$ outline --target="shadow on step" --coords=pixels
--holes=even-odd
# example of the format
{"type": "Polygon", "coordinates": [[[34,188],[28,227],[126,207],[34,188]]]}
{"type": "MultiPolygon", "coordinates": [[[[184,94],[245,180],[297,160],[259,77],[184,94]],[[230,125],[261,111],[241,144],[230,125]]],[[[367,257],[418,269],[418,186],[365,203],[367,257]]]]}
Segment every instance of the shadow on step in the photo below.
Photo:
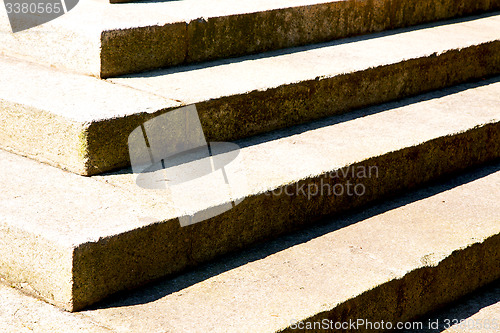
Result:
{"type": "Polygon", "coordinates": [[[251,137],[235,141],[240,148],[251,146],[299,134],[321,128],[350,121],[355,119],[377,114],[413,104],[440,98],[462,92],[468,90],[500,82],[500,76],[494,76],[496,77],[486,78],[480,81],[467,83],[431,92],[397,101],[369,107],[349,112],[344,114],[332,116],[311,122],[277,130],[251,137]]]}
{"type": "MultiPolygon", "coordinates": [[[[391,30],[344,38],[321,43],[298,46],[255,54],[242,56],[186,65],[184,64],[163,69],[156,69],[149,71],[133,74],[122,75],[116,77],[125,77],[146,78],[162,76],[177,73],[188,72],[230,64],[276,57],[328,47],[354,43],[369,40],[421,30],[448,25],[473,21],[479,19],[500,15],[499,11],[485,13],[478,15],[469,16],[419,25],[391,30]]],[[[146,1],[141,0],[140,3],[145,3],[146,1]]]]}
{"type": "MultiPolygon", "coordinates": [[[[485,86],[500,82],[500,76],[493,76],[495,77],[485,78],[479,81],[471,82],[443,89],[430,92],[413,97],[406,98],[401,100],[355,110],[341,115],[336,115],[289,127],[233,141],[240,149],[253,146],[303,133],[330,126],[351,121],[360,118],[390,111],[394,109],[451,95],[459,93],[467,90],[485,86]]],[[[132,174],[133,172],[132,167],[107,172],[97,176],[121,175],[132,174]]],[[[173,166],[182,164],[172,163],[173,166]]]]}
{"type": "MultiPolygon", "coordinates": [[[[494,329],[484,329],[488,325],[493,325],[493,327],[500,328],[500,317],[497,316],[500,312],[500,280],[484,287],[470,295],[463,298],[457,301],[443,309],[432,313],[422,318],[418,319],[419,322],[428,323],[433,323],[432,328],[426,327],[418,332],[423,333],[439,333],[444,332],[449,325],[454,325],[456,320],[463,320],[462,327],[468,327],[463,331],[492,332],[497,331],[494,329]]],[[[400,333],[409,333],[414,332],[407,330],[401,330],[400,333]]],[[[460,329],[460,323],[456,326],[460,329]]]]}
{"type": "MultiPolygon", "coordinates": [[[[256,261],[289,248],[364,220],[383,213],[435,195],[474,181],[500,171],[500,160],[485,166],[452,176],[438,183],[434,183],[422,189],[414,191],[395,199],[370,205],[364,209],[325,219],[317,225],[280,237],[274,240],[254,245],[248,249],[221,257],[209,263],[200,265],[196,268],[182,274],[155,282],[137,290],[119,293],[91,307],[90,309],[112,308],[142,304],[153,302],[165,296],[182,290],[203,281],[251,262],[256,261]]],[[[472,307],[469,311],[473,311],[477,308],[472,307]]]]}

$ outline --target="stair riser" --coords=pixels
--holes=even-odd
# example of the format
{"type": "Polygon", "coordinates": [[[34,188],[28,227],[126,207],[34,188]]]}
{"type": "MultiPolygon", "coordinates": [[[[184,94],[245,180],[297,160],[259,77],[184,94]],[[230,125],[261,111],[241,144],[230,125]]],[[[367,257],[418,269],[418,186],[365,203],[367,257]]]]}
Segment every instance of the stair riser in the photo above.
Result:
{"type": "Polygon", "coordinates": [[[206,66],[190,66],[177,70],[158,71],[151,74],[104,80],[57,71],[19,61],[5,60],[0,63],[9,80],[4,80],[0,102],[0,147],[84,175],[93,175],[129,166],[128,138],[131,132],[145,121],[183,105],[196,104],[206,141],[231,141],[333,115],[345,113],[355,109],[390,101],[500,73],[500,42],[494,32],[500,22],[498,14],[405,30],[336,42],[282,54],[253,57],[223,63],[212,63],[206,66]],[[26,90],[26,80],[32,82],[31,88],[26,90]]]}
{"type": "MultiPolygon", "coordinates": [[[[309,198],[300,193],[289,195],[282,191],[251,196],[229,211],[204,222],[181,228],[177,219],[153,225],[99,241],[83,244],[75,249],[73,259],[73,306],[68,310],[79,310],[117,291],[135,287],[166,275],[174,274],[229,252],[243,248],[255,242],[273,238],[279,235],[310,224],[323,217],[344,212],[412,188],[448,174],[457,172],[469,167],[500,158],[500,124],[487,125],[459,134],[436,139],[417,146],[390,153],[349,166],[349,168],[377,166],[379,172],[377,177],[359,179],[350,175],[334,180],[328,175],[305,180],[297,183],[297,187],[307,188],[311,184],[324,185],[329,183],[332,189],[339,182],[346,188],[351,184],[362,183],[367,191],[361,196],[316,195],[309,198]]],[[[296,185],[290,183],[288,193],[293,192],[296,185]]]]}
{"type": "MultiPolygon", "coordinates": [[[[230,141],[302,123],[327,116],[349,112],[354,109],[386,102],[500,73],[500,41],[463,49],[407,61],[325,79],[302,82],[263,91],[257,91],[201,102],[196,105],[207,141],[230,141]]],[[[84,174],[91,175],[129,165],[129,159],[127,142],[129,133],[143,122],[158,115],[157,113],[150,115],[141,115],[92,123],[86,131],[85,148],[88,159],[84,174]]]]}
{"type": "MultiPolygon", "coordinates": [[[[357,108],[389,101],[495,74],[500,72],[500,41],[459,50],[451,51],[439,55],[415,59],[324,79],[301,82],[263,91],[257,91],[197,103],[196,106],[207,141],[223,141],[234,140],[302,123],[327,116],[345,113],[357,108]]],[[[82,175],[92,175],[129,166],[128,135],[142,123],[172,109],[168,108],[151,114],[141,113],[132,116],[111,118],[83,124],[63,118],[35,108],[1,100],[0,107],[8,112],[3,112],[0,127],[0,146],[4,149],[18,153],[82,175]]]]}
{"type": "Polygon", "coordinates": [[[194,20],[188,23],[171,24],[163,26],[142,27],[124,30],[113,30],[103,31],[101,38],[101,77],[109,77],[159,68],[231,57],[327,41],[352,36],[387,30],[500,9],[500,0],[479,0],[425,0],[421,1],[401,0],[383,0],[357,1],[338,1],[307,6],[271,10],[267,11],[194,20]]]}
{"type": "MultiPolygon", "coordinates": [[[[408,323],[413,320],[421,322],[427,330],[429,322],[422,322],[418,318],[430,312],[435,311],[488,284],[500,278],[500,254],[497,250],[500,246],[500,235],[495,235],[482,242],[473,244],[463,249],[457,250],[436,265],[420,268],[409,273],[400,278],[380,285],[330,310],[302,320],[304,324],[325,321],[336,323],[343,323],[356,322],[356,318],[362,319],[375,325],[383,323],[386,328],[388,322],[395,326],[397,322],[408,323]]],[[[375,329],[367,329],[369,326],[361,326],[357,329],[334,329],[334,332],[357,332],[361,331],[384,332],[389,330],[375,329]]],[[[279,332],[305,332],[306,330],[297,329],[297,322],[279,332]]],[[[307,330],[307,332],[324,332],[328,330],[307,330]]],[[[422,330],[415,327],[415,331],[422,330]]],[[[461,320],[461,318],[449,318],[461,320]]]]}
{"type": "Polygon", "coordinates": [[[146,16],[137,22],[130,22],[130,11],[122,5],[113,5],[81,1],[72,13],[75,18],[61,18],[19,34],[12,34],[5,14],[0,29],[0,48],[5,55],[16,57],[54,67],[105,78],[125,74],[216,59],[226,58],[308,44],[403,27],[491,11],[500,10],[500,0],[399,0],[339,1],[285,8],[286,3],[272,3],[267,6],[256,6],[247,12],[234,5],[228,10],[215,10],[211,16],[199,18],[197,14],[175,14],[169,19],[171,12],[179,9],[184,12],[189,10],[189,4],[171,7],[157,3],[145,4],[128,4],[124,6],[137,6],[138,16],[146,16]],[[158,13],[165,11],[165,17],[158,15],[156,19],[149,20],[150,14],[141,11],[158,6],[158,13]],[[93,22],[90,30],[87,22],[93,22]],[[111,16],[109,24],[106,16],[111,16]]]}
{"type": "Polygon", "coordinates": [[[196,104],[207,140],[214,141],[236,140],[240,138],[291,126],[328,116],[345,113],[358,108],[379,104],[455,85],[476,79],[500,73],[500,41],[497,41],[460,50],[449,51],[443,54],[420,58],[323,79],[313,80],[262,91],[254,91],[247,94],[227,97],[196,104]]]}
{"type": "Polygon", "coordinates": [[[362,319],[374,325],[403,322],[409,325],[413,318],[424,327],[403,330],[408,333],[417,331],[430,332],[437,331],[428,325],[439,323],[439,332],[449,326],[447,321],[460,320],[451,330],[466,331],[495,331],[496,318],[500,312],[498,297],[500,290],[500,233],[496,185],[500,178],[500,164],[496,164],[443,183],[339,219],[329,221],[322,226],[281,238],[182,275],[127,294],[78,314],[70,314],[26,296],[0,283],[0,328],[2,332],[22,332],[27,327],[36,332],[126,332],[164,331],[181,332],[296,332],[298,324],[320,324],[321,329],[307,331],[326,332],[325,323],[332,322],[332,332],[379,332],[363,325],[356,330],[342,330],[339,326],[362,319]],[[494,285],[440,311],[441,307],[495,280],[494,285]],[[418,317],[430,310],[430,316],[418,317]]]}

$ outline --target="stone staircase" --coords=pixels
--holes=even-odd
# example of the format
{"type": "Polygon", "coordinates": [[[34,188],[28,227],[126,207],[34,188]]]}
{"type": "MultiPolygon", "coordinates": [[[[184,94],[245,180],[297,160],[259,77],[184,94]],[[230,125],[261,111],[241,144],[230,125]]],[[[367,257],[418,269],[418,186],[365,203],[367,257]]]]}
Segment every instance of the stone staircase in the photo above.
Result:
{"type": "Polygon", "coordinates": [[[391,0],[347,1],[244,1],[208,0],[160,1],[111,4],[102,0],[82,0],[72,11],[48,23],[13,35],[5,11],[0,22],[0,169],[0,278],[4,283],[47,303],[17,294],[5,286],[0,291],[0,330],[16,332],[25,328],[37,331],[192,332],[280,332],[300,330],[325,331],[382,331],[397,327],[368,327],[367,323],[411,323],[500,278],[500,1],[391,0]],[[364,324],[341,326],[363,318],[364,324]],[[195,148],[182,155],[178,147],[195,148]],[[48,323],[45,316],[62,324],[48,323]]]}

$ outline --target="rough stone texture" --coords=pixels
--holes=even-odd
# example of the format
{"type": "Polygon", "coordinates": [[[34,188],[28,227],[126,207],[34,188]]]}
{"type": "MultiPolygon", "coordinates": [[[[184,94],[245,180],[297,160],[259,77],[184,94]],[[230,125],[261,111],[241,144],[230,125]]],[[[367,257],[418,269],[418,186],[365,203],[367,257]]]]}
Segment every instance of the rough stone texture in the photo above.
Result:
{"type": "MultiPolygon", "coordinates": [[[[78,310],[111,294],[192,267],[221,255],[309,224],[327,215],[339,213],[414,187],[441,176],[500,157],[499,102],[499,83],[491,79],[480,84],[463,86],[395,104],[369,109],[241,142],[242,148],[233,166],[246,176],[248,186],[244,192],[233,193],[234,199],[245,198],[243,202],[225,213],[204,222],[181,228],[177,218],[187,213],[175,207],[167,191],[141,189],[135,185],[135,176],[126,170],[115,174],[85,178],[5,152],[1,152],[0,165],[2,171],[0,201],[0,274],[12,284],[30,289],[48,301],[69,310],[78,310]],[[332,195],[306,196],[299,193],[272,195],[269,191],[288,185],[345,184],[349,181],[354,184],[363,183],[366,189],[364,196],[332,195]],[[332,178],[330,174],[341,168],[353,168],[359,166],[378,166],[378,175],[366,179],[349,174],[332,178]]],[[[199,211],[221,202],[212,202],[202,194],[214,188],[209,186],[205,188],[194,182],[202,197],[192,199],[199,211]]],[[[485,195],[498,196],[497,192],[484,190],[485,195]]],[[[490,200],[483,196],[484,204],[491,204],[490,200]]]]}
{"type": "MultiPolygon", "coordinates": [[[[225,258],[201,269],[104,303],[82,314],[121,332],[142,330],[182,332],[292,332],[291,320],[317,321],[322,320],[345,321],[363,318],[373,321],[397,322],[411,320],[460,297],[500,277],[500,219],[498,183],[500,175],[498,164],[480,172],[366,210],[361,213],[328,221],[325,225],[261,245],[240,255],[225,258]]],[[[359,332],[377,330],[353,330],[359,332]]]]}
{"type": "Polygon", "coordinates": [[[431,0],[417,1],[395,0],[374,0],[372,1],[333,1],[305,6],[272,10],[256,13],[205,18],[191,21],[188,26],[189,47],[186,62],[195,62],[259,52],[328,41],[346,37],[398,28],[470,14],[490,9],[500,9],[500,1],[440,1],[431,0]]]}
{"type": "Polygon", "coordinates": [[[127,142],[129,134],[143,122],[181,105],[196,103],[205,135],[208,141],[223,141],[232,140],[301,123],[334,114],[344,113],[356,108],[380,103],[490,75],[500,72],[500,43],[497,32],[500,22],[500,16],[496,15],[412,30],[401,30],[368,37],[350,39],[312,47],[263,56],[256,56],[203,66],[193,66],[110,80],[115,84],[69,73],[60,72],[6,59],[0,60],[0,66],[5,79],[1,82],[0,99],[1,103],[0,146],[84,175],[96,174],[126,166],[130,163],[127,142]],[[31,82],[30,88],[26,89],[26,82],[31,82]]]}
{"type": "MultiPolygon", "coordinates": [[[[422,323],[423,328],[418,332],[427,333],[435,333],[439,332],[448,333],[467,333],[471,332],[490,333],[494,333],[500,331],[500,279],[498,281],[482,289],[467,297],[465,297],[445,308],[418,319],[417,321],[422,323]]],[[[415,331],[404,330],[403,333],[411,333],[415,331]]]]}
{"type": "Polygon", "coordinates": [[[185,60],[188,44],[186,27],[186,23],[172,23],[159,26],[135,27],[131,28],[103,31],[101,35],[100,64],[100,71],[99,75],[102,77],[110,77],[118,75],[171,66],[182,64],[185,60]]]}
{"type": "Polygon", "coordinates": [[[80,0],[78,5],[67,14],[46,24],[19,34],[12,34],[5,11],[0,11],[0,50],[5,54],[97,76],[106,77],[187,63],[217,59],[326,41],[365,33],[374,32],[500,9],[500,0],[340,0],[336,1],[302,0],[206,0],[160,1],[114,5],[98,0],[80,0]]]}
{"type": "Polygon", "coordinates": [[[95,78],[52,70],[33,64],[22,62],[8,58],[1,58],[0,69],[2,76],[0,83],[0,121],[0,147],[80,174],[96,173],[123,166],[124,152],[114,153],[112,138],[126,136],[140,123],[137,118],[144,118],[156,112],[178,106],[180,103],[126,87],[109,83],[95,78]],[[115,128],[98,139],[99,147],[93,147],[95,143],[89,130],[96,122],[113,121],[121,125],[119,119],[126,118],[129,123],[121,126],[121,136],[117,135],[115,128]],[[100,155],[102,149],[106,150],[100,155]]]}
{"type": "Polygon", "coordinates": [[[475,78],[500,73],[500,41],[497,31],[500,25],[500,15],[473,19],[469,21],[454,21],[438,26],[432,25],[351,39],[265,55],[184,68],[158,71],[109,80],[189,104],[196,103],[205,134],[210,141],[232,140],[296,124],[334,114],[343,113],[357,108],[381,103],[464,82],[475,78]]]}
{"type": "MultiPolygon", "coordinates": [[[[5,287],[0,286],[0,315],[0,328],[7,332],[17,332],[19,328],[27,327],[40,332],[73,332],[77,330],[123,332],[292,332],[291,321],[311,322],[325,319],[342,322],[361,318],[374,322],[382,320],[393,323],[415,319],[423,321],[448,318],[475,320],[499,317],[498,283],[472,298],[460,299],[466,294],[500,278],[500,214],[498,184],[500,180],[500,165],[497,163],[446,182],[367,209],[362,212],[325,220],[321,225],[268,242],[179,276],[109,300],[79,313],[68,314],[5,287]],[[460,303],[432,316],[420,317],[425,314],[458,299],[460,303]]],[[[425,332],[468,332],[455,327],[446,331],[442,327],[438,330],[421,330],[425,332]]]]}

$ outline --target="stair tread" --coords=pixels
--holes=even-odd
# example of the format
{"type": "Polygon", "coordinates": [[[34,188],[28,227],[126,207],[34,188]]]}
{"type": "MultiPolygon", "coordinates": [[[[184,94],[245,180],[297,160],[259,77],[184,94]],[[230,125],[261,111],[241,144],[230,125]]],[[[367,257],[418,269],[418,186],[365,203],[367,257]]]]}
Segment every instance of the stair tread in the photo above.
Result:
{"type": "MultiPolygon", "coordinates": [[[[461,89],[453,88],[446,91],[434,92],[402,101],[360,110],[344,115],[335,116],[307,124],[237,141],[240,148],[238,156],[231,164],[230,168],[243,175],[246,180],[245,186],[233,188],[233,199],[235,200],[277,189],[286,184],[293,184],[300,180],[318,176],[392,152],[398,151],[449,135],[465,132],[475,127],[500,122],[500,111],[498,107],[500,91],[500,83],[496,77],[482,82],[481,87],[476,84],[463,85],[461,89]]],[[[139,189],[135,180],[136,175],[128,168],[128,172],[118,171],[92,177],[134,193],[139,193],[168,205],[172,200],[168,193],[139,189]],[[157,193],[162,193],[160,199],[157,193]]],[[[200,188],[190,193],[196,211],[220,204],[219,196],[212,201],[206,196],[215,190],[209,186],[204,190],[201,182],[200,188]]]]}
{"type": "Polygon", "coordinates": [[[357,37],[349,38],[322,44],[273,52],[231,60],[225,60],[213,63],[161,70],[109,79],[109,81],[125,85],[165,97],[181,101],[186,104],[197,103],[207,100],[259,91],[263,91],[297,83],[325,79],[341,75],[394,64],[410,60],[438,55],[450,51],[500,40],[496,29],[500,24],[500,15],[484,17],[479,16],[474,19],[448,21],[444,24],[432,24],[357,37]]]}
{"type": "MultiPolygon", "coordinates": [[[[209,265],[202,270],[193,272],[119,298],[81,313],[109,327],[135,331],[144,329],[183,332],[248,332],[276,332],[290,327],[294,321],[319,321],[325,318],[341,321],[368,319],[379,316],[395,325],[400,313],[407,321],[425,308],[431,308],[447,299],[462,297],[471,272],[461,273],[453,271],[441,272],[449,282],[440,284],[436,273],[444,263],[452,261],[455,269],[465,271],[477,266],[460,257],[460,253],[484,245],[492,258],[479,258],[499,262],[499,252],[484,240],[500,237],[499,174],[498,164],[486,172],[452,181],[451,186],[431,187],[350,217],[334,220],[316,230],[298,234],[255,249],[251,252],[209,265]],[[402,281],[402,288],[369,298],[350,308],[349,316],[335,309],[353,300],[395,282],[402,281]],[[412,278],[412,274],[421,269],[428,271],[423,277],[433,282],[412,278]],[[409,295],[417,293],[418,297],[394,299],[392,293],[409,295]]],[[[491,271],[476,272],[487,281],[500,277],[499,266],[493,266],[491,271]]]]}
{"type": "Polygon", "coordinates": [[[293,125],[358,108],[402,98],[489,75],[496,75],[500,70],[497,50],[500,44],[495,30],[500,21],[500,14],[459,21],[451,21],[441,25],[428,26],[319,45],[281,54],[270,54],[237,59],[227,62],[184,67],[113,79],[104,81],[72,73],[54,70],[8,58],[1,58],[0,67],[5,78],[0,85],[0,101],[5,105],[0,114],[3,119],[0,140],[1,147],[86,176],[128,166],[129,160],[127,141],[130,132],[144,121],[182,105],[195,103],[206,138],[211,141],[229,141],[293,125]]]}
{"type": "MultiPolygon", "coordinates": [[[[0,62],[0,69],[4,78],[1,82],[1,100],[36,109],[41,113],[48,113],[56,117],[62,117],[82,124],[96,122],[103,120],[129,116],[144,112],[153,113],[163,109],[167,109],[182,106],[180,102],[161,97],[154,94],[145,92],[118,84],[113,84],[107,81],[79,74],[47,68],[34,63],[21,61],[8,57],[1,57],[0,62]],[[31,82],[29,86],[25,86],[27,82],[31,82]]],[[[11,110],[1,110],[5,113],[11,110]]]]}
{"type": "MultiPolygon", "coordinates": [[[[186,183],[185,192],[192,196],[185,212],[176,209],[167,191],[142,189],[135,185],[135,176],[126,170],[113,174],[85,178],[2,151],[0,161],[4,176],[0,181],[5,190],[0,193],[1,221],[3,225],[3,274],[11,274],[10,279],[28,276],[29,283],[45,297],[55,284],[52,279],[60,282],[59,287],[49,292],[48,300],[69,309],[91,303],[112,292],[177,271],[252,242],[269,234],[279,233],[290,228],[287,224],[319,217],[330,212],[335,203],[324,204],[320,196],[307,198],[298,193],[289,197],[274,197],[267,191],[288,185],[294,186],[302,181],[317,181],[319,175],[331,173],[342,167],[360,165],[377,165],[386,178],[366,180],[376,182],[367,185],[372,200],[388,191],[397,191],[455,169],[456,158],[477,158],[479,162],[498,157],[495,138],[500,117],[498,103],[500,85],[496,78],[479,85],[466,85],[443,92],[441,96],[434,94],[425,95],[420,101],[404,101],[399,105],[387,105],[357,114],[347,115],[289,130],[288,136],[278,133],[277,137],[254,138],[240,144],[242,148],[237,158],[226,167],[245,177],[247,184],[233,199],[248,198],[232,210],[212,220],[181,228],[177,218],[188,212],[203,210],[227,198],[216,195],[211,203],[208,195],[218,190],[212,180],[186,183]],[[465,137],[451,146],[440,147],[439,143],[455,137],[465,137]],[[122,271],[133,263],[139,265],[135,273],[122,271]],[[281,221],[276,225],[261,222],[271,217],[281,221]],[[488,130],[487,139],[477,139],[474,135],[488,130]],[[26,252],[20,257],[17,248],[22,248],[26,252]],[[414,146],[418,151],[405,156],[414,146]],[[76,292],[69,301],[65,295],[76,292]],[[112,279],[103,278],[108,274],[114,275],[112,279]],[[391,167],[399,169],[394,176],[391,167]],[[478,157],[467,157],[477,152],[478,157]]],[[[347,206],[357,201],[351,199],[341,204],[347,206]]]]}
{"type": "MultiPolygon", "coordinates": [[[[496,247],[500,236],[498,188],[500,173],[498,163],[468,173],[454,179],[375,206],[362,212],[338,218],[332,218],[320,226],[287,236],[204,266],[196,270],[104,302],[93,308],[76,314],[65,313],[40,301],[19,294],[10,288],[0,285],[0,298],[6,306],[0,313],[0,326],[5,331],[26,326],[47,331],[67,330],[76,328],[97,331],[141,331],[148,330],[184,332],[274,332],[286,329],[299,322],[321,322],[325,319],[341,322],[355,321],[360,318],[373,322],[408,322],[426,311],[442,306],[441,302],[456,300],[468,293],[472,276],[468,271],[482,262],[500,260],[496,247]],[[479,254],[463,256],[480,248],[485,251],[479,254]],[[416,298],[395,296],[400,294],[409,295],[419,294],[416,298]],[[349,306],[349,314],[341,313],[344,305],[349,306]],[[496,238],[496,245],[491,243],[496,238]]],[[[442,330],[444,317],[480,321],[495,319],[500,303],[495,303],[497,287],[479,299],[462,299],[463,306],[452,307],[444,313],[422,319],[423,325],[440,318],[442,330]],[[470,312],[471,305],[477,313],[479,304],[482,309],[477,315],[470,312]],[[492,300],[485,305],[485,296],[492,300]]],[[[482,284],[499,277],[498,265],[494,265],[481,272],[482,284]]],[[[437,331],[424,326],[424,331],[437,331]]]]}
{"type": "MultiPolygon", "coordinates": [[[[498,104],[500,93],[500,83],[496,78],[489,81],[485,85],[439,97],[439,93],[430,93],[420,101],[405,105],[408,101],[372,108],[372,114],[365,115],[365,110],[304,125],[295,129],[298,134],[287,136],[285,130],[269,136],[251,138],[238,142],[242,147],[237,158],[230,163],[240,172],[244,174],[249,186],[235,195],[233,199],[255,195],[304,179],[320,175],[391,152],[418,145],[431,140],[467,131],[476,127],[500,122],[500,110],[498,104]]],[[[58,234],[53,240],[61,241],[67,240],[73,245],[84,241],[80,237],[87,237],[91,242],[137,225],[137,221],[128,222],[117,218],[106,209],[95,219],[98,224],[90,226],[85,219],[68,223],[65,219],[67,212],[64,205],[59,212],[62,218],[56,223],[52,209],[44,212],[54,200],[50,194],[53,188],[41,185],[49,183],[61,185],[60,195],[71,200],[84,216],[88,214],[90,201],[100,206],[110,200],[110,209],[116,209],[116,214],[123,210],[123,205],[129,205],[133,202],[148,204],[151,200],[165,205],[158,211],[168,208],[159,218],[166,220],[177,217],[173,209],[168,191],[143,189],[135,184],[137,175],[129,169],[87,178],[76,175],[2,151],[2,169],[12,173],[12,177],[3,177],[4,188],[16,189],[24,200],[18,200],[22,206],[29,196],[36,205],[22,209],[2,201],[2,211],[13,215],[40,212],[37,220],[27,219],[21,223],[28,223],[30,231],[39,229],[42,234],[52,229],[46,221],[53,221],[55,229],[63,228],[73,230],[66,235],[58,234]],[[94,236],[82,235],[79,228],[88,229],[94,236]],[[87,197],[89,202],[77,201],[82,197],[87,197]],[[23,181],[23,186],[14,185],[19,181],[23,181]],[[75,186],[67,187],[67,183],[75,183],[75,186]],[[102,218],[106,218],[106,223],[100,223],[102,218]],[[112,230],[113,224],[120,230],[112,230]],[[119,196],[123,196],[128,200],[122,200],[119,196]],[[109,223],[116,218],[116,223],[109,223]]],[[[214,204],[206,200],[192,200],[200,211],[214,204]]],[[[5,200],[14,193],[4,192],[5,200]]],[[[93,215],[100,210],[90,209],[93,215]]]]}
{"type": "Polygon", "coordinates": [[[236,2],[228,0],[205,0],[140,2],[116,5],[101,0],[81,0],[74,9],[53,21],[17,34],[12,34],[6,13],[1,12],[0,29],[0,48],[5,54],[101,77],[106,77],[193,62],[224,58],[300,45],[310,44],[355,35],[407,26],[500,9],[499,0],[491,1],[464,0],[460,7],[450,0],[412,2],[407,0],[392,6],[388,0],[373,2],[301,0],[241,0],[236,2]]]}

